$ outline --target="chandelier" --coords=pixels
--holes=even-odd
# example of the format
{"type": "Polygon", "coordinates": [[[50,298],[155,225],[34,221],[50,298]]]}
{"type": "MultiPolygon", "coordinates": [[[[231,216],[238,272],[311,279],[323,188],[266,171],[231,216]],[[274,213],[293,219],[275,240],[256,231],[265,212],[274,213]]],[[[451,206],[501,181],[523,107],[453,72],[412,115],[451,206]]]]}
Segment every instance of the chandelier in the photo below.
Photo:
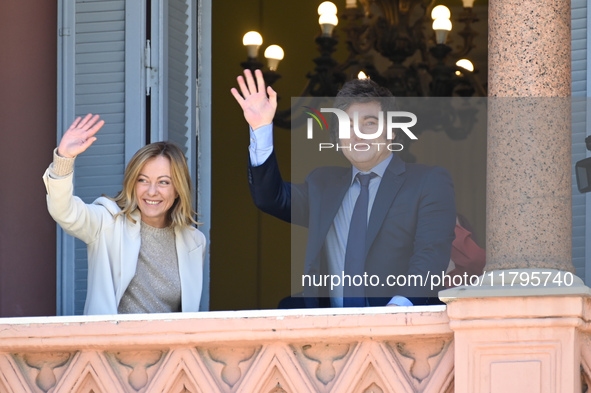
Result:
{"type": "MultiPolygon", "coordinates": [[[[305,97],[334,97],[344,82],[354,78],[370,78],[390,90],[396,97],[459,97],[486,96],[486,91],[475,75],[473,65],[467,58],[474,47],[477,33],[471,25],[479,20],[473,10],[474,0],[463,0],[463,9],[457,19],[464,28],[458,32],[462,42],[453,48],[447,42],[449,33],[452,29],[451,14],[448,8],[442,5],[435,6],[434,0],[354,0],[346,0],[346,7],[339,20],[337,8],[332,2],[324,1],[318,8],[321,33],[315,38],[319,56],[313,59],[315,66],[314,71],[307,74],[308,81],[300,96],[305,97]],[[347,53],[345,59],[339,62],[333,56],[339,42],[338,32],[343,35],[347,53]]],[[[283,50],[275,44],[265,49],[264,56],[267,60],[267,70],[258,59],[258,52],[262,42],[261,34],[249,31],[242,39],[247,49],[248,59],[240,65],[245,69],[262,69],[266,84],[273,85],[281,76],[277,71],[278,64],[283,58],[283,50]]],[[[290,110],[278,112],[274,121],[280,127],[289,128],[290,110]]]]}

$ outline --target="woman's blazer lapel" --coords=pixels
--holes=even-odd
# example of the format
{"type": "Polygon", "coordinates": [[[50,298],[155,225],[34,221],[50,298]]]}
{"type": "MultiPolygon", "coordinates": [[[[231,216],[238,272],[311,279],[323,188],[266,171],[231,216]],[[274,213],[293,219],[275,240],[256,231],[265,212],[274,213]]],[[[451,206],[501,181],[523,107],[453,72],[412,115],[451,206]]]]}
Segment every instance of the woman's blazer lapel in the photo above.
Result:
{"type": "Polygon", "coordinates": [[[181,303],[183,312],[195,312],[199,311],[200,302],[202,291],[203,261],[204,244],[199,244],[193,235],[192,231],[196,231],[196,229],[181,228],[176,227],[175,233],[179,271],[181,282],[181,303]]]}

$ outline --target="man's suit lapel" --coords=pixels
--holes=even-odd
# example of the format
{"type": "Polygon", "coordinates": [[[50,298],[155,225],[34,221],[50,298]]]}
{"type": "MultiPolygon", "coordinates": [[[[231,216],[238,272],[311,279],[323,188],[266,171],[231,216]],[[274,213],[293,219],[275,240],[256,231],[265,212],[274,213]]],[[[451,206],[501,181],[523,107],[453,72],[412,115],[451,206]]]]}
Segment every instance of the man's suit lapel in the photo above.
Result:
{"type": "Polygon", "coordinates": [[[397,155],[393,155],[392,160],[385,171],[376,195],[371,211],[366,238],[366,251],[370,248],[378,233],[386,216],[387,215],[394,200],[404,181],[402,174],[406,171],[406,164],[397,155]]]}

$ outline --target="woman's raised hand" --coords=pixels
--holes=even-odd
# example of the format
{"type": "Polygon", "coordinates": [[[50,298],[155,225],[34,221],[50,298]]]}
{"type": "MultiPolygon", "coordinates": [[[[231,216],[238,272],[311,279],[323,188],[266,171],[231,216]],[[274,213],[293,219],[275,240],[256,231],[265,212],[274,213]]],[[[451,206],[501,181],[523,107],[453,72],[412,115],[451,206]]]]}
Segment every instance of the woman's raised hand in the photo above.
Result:
{"type": "Polygon", "coordinates": [[[58,147],[58,154],[63,157],[72,158],[84,152],[97,138],[93,136],[104,124],[103,120],[99,121],[99,115],[93,115],[89,113],[83,118],[79,117],[75,120],[64,134],[58,147]]]}
{"type": "Polygon", "coordinates": [[[245,118],[253,130],[265,125],[271,124],[277,107],[277,94],[270,86],[265,88],[265,84],[262,72],[259,69],[255,70],[256,83],[251,71],[247,69],[244,72],[244,76],[238,76],[237,79],[241,95],[235,87],[230,90],[232,94],[243,110],[245,118]]]}

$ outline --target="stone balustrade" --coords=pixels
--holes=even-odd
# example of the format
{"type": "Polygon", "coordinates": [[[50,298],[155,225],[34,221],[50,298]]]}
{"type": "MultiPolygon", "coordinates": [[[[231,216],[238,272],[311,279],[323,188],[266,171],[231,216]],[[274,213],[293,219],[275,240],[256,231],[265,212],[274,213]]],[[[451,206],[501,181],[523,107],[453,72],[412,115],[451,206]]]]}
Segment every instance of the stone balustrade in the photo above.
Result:
{"type": "Polygon", "coordinates": [[[453,336],[444,306],[412,308],[382,308],[355,310],[276,310],[121,316],[117,317],[61,317],[4,319],[0,321],[0,392],[66,392],[70,393],[161,392],[171,393],[258,392],[266,393],[347,392],[413,392],[420,391],[453,392],[453,336]]]}
{"type": "Polygon", "coordinates": [[[453,393],[547,393],[586,392],[591,384],[591,298],[586,296],[540,296],[445,298],[448,306],[370,308],[362,309],[271,310],[146,315],[75,317],[11,318],[0,320],[0,393],[285,393],[453,393]]]}

